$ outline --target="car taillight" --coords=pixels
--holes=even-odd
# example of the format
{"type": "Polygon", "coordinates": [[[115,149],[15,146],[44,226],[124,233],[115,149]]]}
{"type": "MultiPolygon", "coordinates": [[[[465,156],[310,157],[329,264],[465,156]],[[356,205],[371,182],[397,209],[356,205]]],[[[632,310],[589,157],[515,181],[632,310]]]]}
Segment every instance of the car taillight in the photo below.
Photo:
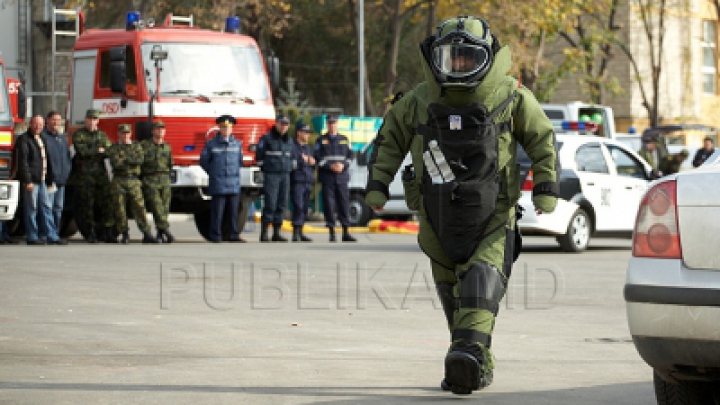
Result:
{"type": "Polygon", "coordinates": [[[640,204],[636,222],[633,243],[633,257],[667,258],[682,259],[682,254],[677,223],[676,194],[676,181],[672,180],[656,185],[647,192],[640,204]]]}
{"type": "Polygon", "coordinates": [[[529,170],[526,175],[523,183],[521,189],[521,191],[532,191],[534,186],[533,177],[533,171],[529,170]]]}

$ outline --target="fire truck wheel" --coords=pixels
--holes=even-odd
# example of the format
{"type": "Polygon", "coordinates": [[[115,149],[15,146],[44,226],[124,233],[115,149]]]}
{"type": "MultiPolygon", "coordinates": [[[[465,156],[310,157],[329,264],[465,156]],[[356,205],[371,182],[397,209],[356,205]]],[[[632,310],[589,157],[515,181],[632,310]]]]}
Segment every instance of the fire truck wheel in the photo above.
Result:
{"type": "Polygon", "coordinates": [[[71,212],[65,211],[62,216],[60,222],[59,236],[62,238],[68,238],[76,234],[78,230],[77,226],[71,212]]]}
{"type": "Polygon", "coordinates": [[[197,231],[205,240],[209,240],[210,214],[209,205],[208,205],[198,210],[194,213],[194,219],[197,231]]]}
{"type": "MultiPolygon", "coordinates": [[[[194,219],[197,231],[202,235],[204,239],[209,240],[210,215],[209,204],[194,213],[194,219]]],[[[248,218],[249,207],[253,200],[241,198],[239,209],[237,215],[237,222],[238,230],[242,233],[248,218]]],[[[225,222],[223,225],[223,241],[229,241],[229,225],[225,222]]],[[[224,215],[228,215],[227,211],[224,215]]]]}

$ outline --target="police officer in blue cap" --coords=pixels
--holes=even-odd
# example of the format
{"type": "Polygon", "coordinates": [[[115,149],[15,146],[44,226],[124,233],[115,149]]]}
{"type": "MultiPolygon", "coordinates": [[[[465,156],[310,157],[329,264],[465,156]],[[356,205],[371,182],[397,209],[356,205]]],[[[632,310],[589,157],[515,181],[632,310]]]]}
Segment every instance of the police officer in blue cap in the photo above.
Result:
{"type": "Polygon", "coordinates": [[[292,219],[293,231],[292,242],[311,242],[312,240],[303,233],[303,228],[308,212],[311,192],[314,182],[314,173],[315,161],[310,147],[308,143],[311,130],[310,126],[301,121],[296,124],[296,136],[294,142],[294,146],[293,155],[295,163],[290,179],[291,201],[294,209],[292,219]]]}
{"type": "Polygon", "coordinates": [[[209,240],[216,243],[222,241],[223,237],[222,231],[223,219],[229,224],[228,241],[233,242],[245,242],[239,235],[237,216],[240,199],[240,170],[243,161],[242,150],[242,144],[232,134],[233,126],[237,121],[230,115],[222,115],[215,120],[219,130],[212,139],[207,142],[200,156],[200,165],[207,173],[209,177],[209,193],[212,197],[211,208],[211,223],[209,233],[209,240]],[[223,218],[225,212],[229,213],[230,218],[223,218]]]}
{"type": "Polygon", "coordinates": [[[338,119],[336,115],[328,115],[326,120],[328,131],[317,140],[314,150],[314,157],[317,162],[319,179],[322,185],[325,221],[329,231],[329,240],[335,243],[335,214],[343,227],[342,242],[355,242],[356,240],[349,232],[349,176],[348,169],[351,163],[352,153],[348,138],[338,133],[338,119]]]}
{"type": "Polygon", "coordinates": [[[268,233],[269,224],[273,224],[274,230],[271,240],[275,242],[287,242],[288,240],[281,235],[280,231],[284,217],[284,212],[287,205],[287,198],[293,161],[292,155],[293,145],[288,133],[290,121],[288,117],[282,114],[277,116],[275,124],[270,131],[263,136],[258,143],[256,156],[257,162],[263,173],[263,180],[264,206],[262,212],[260,242],[269,242],[268,233]]]}

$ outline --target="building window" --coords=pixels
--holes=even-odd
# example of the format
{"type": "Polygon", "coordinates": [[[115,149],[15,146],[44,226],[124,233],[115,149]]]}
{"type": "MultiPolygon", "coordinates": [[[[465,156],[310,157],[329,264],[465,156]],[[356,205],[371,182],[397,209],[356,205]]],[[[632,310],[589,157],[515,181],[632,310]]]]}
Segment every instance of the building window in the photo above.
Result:
{"type": "Polygon", "coordinates": [[[706,94],[710,94],[715,95],[717,92],[717,60],[718,60],[716,52],[716,21],[703,21],[703,38],[702,42],[703,60],[702,70],[703,78],[703,92],[706,94]]]}

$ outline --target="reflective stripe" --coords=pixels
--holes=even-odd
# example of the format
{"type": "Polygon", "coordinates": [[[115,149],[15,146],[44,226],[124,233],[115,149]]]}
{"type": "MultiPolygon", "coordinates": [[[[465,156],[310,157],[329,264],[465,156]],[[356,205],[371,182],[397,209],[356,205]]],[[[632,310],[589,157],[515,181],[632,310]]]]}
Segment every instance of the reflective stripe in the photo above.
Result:
{"type": "Polygon", "coordinates": [[[431,156],[429,151],[425,151],[423,154],[423,159],[426,168],[431,178],[433,184],[442,184],[443,180],[431,156]]]}
{"type": "Polygon", "coordinates": [[[439,170],[445,182],[449,182],[455,180],[454,174],[438,145],[437,141],[432,140],[428,145],[431,152],[439,170]]]}
{"type": "Polygon", "coordinates": [[[329,155],[324,157],[324,160],[341,161],[342,161],[346,160],[346,156],[342,155],[329,155]]]}
{"type": "Polygon", "coordinates": [[[215,147],[211,149],[212,154],[213,153],[217,153],[234,152],[239,152],[241,148],[237,147],[226,148],[220,147],[215,147]]]}
{"type": "Polygon", "coordinates": [[[266,150],[265,155],[274,156],[282,156],[283,154],[283,152],[281,151],[267,151],[266,150]]]}

